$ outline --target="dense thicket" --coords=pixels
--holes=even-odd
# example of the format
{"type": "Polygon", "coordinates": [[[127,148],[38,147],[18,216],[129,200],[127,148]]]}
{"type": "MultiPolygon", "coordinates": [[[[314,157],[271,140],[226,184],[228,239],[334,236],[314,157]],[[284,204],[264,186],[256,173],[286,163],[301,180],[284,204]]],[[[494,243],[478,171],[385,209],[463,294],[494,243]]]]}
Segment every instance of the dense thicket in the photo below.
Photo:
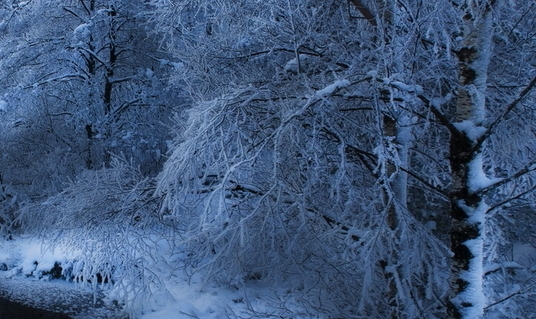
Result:
{"type": "MultiPolygon", "coordinates": [[[[64,2],[42,17],[42,8],[55,1],[40,0],[3,8],[3,27],[6,32],[0,66],[5,94],[0,106],[2,156],[0,230],[37,233],[84,248],[86,237],[99,237],[99,253],[87,255],[88,265],[116,265],[133,277],[143,254],[115,255],[108,243],[116,242],[121,251],[152,251],[142,238],[159,233],[182,257],[179,268],[201,272],[211,280],[238,287],[250,279],[284,283],[313,312],[335,317],[456,318],[526,316],[515,304],[524,305],[533,301],[532,273],[505,253],[517,244],[534,244],[528,225],[534,222],[535,76],[535,6],[523,1],[407,1],[361,0],[339,1],[130,1],[98,0],[64,2]],[[172,130],[175,137],[164,165],[164,156],[171,107],[178,116],[172,130]],[[52,19],[58,22],[52,27],[41,26],[52,19]],[[84,232],[69,232],[81,226],[84,232]]],[[[161,283],[154,279],[148,286],[134,284],[126,290],[151,291],[161,283]]],[[[93,268],[84,277],[108,270],[93,268]]]]}

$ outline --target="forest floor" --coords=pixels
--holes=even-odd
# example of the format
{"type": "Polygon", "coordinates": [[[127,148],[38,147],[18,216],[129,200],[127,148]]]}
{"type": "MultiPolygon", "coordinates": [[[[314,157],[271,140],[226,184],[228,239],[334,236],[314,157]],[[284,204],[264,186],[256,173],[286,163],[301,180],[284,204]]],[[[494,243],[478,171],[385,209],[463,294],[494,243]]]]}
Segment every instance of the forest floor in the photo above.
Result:
{"type": "MultiPolygon", "coordinates": [[[[19,238],[11,241],[0,241],[0,319],[12,319],[16,318],[31,319],[127,319],[128,315],[110,293],[110,285],[96,285],[96,290],[71,281],[60,279],[51,279],[43,271],[51,269],[55,264],[73,257],[55,250],[45,250],[41,242],[28,238],[19,238]]],[[[256,280],[241,283],[235,287],[223,287],[212,281],[208,281],[199,274],[187,277],[179,271],[172,275],[162,276],[164,290],[155,292],[153,305],[135,312],[135,319],[211,319],[234,318],[253,319],[276,318],[324,318],[314,311],[320,306],[311,304],[305,309],[299,299],[308,293],[293,282],[273,283],[256,280]]],[[[513,246],[511,260],[530,268],[536,260],[536,247],[525,244],[517,244],[513,246]]]]}
{"type": "MultiPolygon", "coordinates": [[[[27,238],[20,238],[9,241],[0,241],[0,319],[12,319],[14,315],[8,313],[28,312],[28,316],[21,318],[32,319],[30,315],[38,309],[48,311],[35,318],[74,319],[124,319],[129,317],[126,311],[114,300],[106,286],[97,285],[96,293],[89,287],[84,287],[77,283],[60,279],[50,279],[43,271],[50,270],[56,262],[61,262],[73,257],[59,252],[57,249],[52,251],[44,249],[41,242],[27,238]],[[67,317],[57,316],[64,313],[67,317]]],[[[278,317],[283,318],[320,318],[308,309],[298,306],[299,295],[289,289],[290,284],[267,283],[260,280],[243,283],[238,287],[222,287],[198,275],[188,277],[179,273],[165,278],[165,291],[159,291],[156,303],[134,316],[138,319],[191,319],[254,318],[258,319],[278,317]]]]}
{"type": "Polygon", "coordinates": [[[52,318],[95,319],[121,319],[129,317],[118,307],[116,307],[109,303],[104,302],[104,295],[101,291],[95,295],[91,291],[79,288],[75,285],[61,280],[54,280],[46,281],[29,278],[16,277],[10,278],[0,277],[0,298],[9,299],[10,303],[5,300],[3,302],[4,308],[0,307],[0,318],[12,318],[19,313],[23,313],[27,316],[20,318],[32,318],[33,313],[41,314],[43,315],[35,318],[52,318]],[[57,314],[63,314],[67,316],[60,316],[57,314]],[[46,310],[44,311],[39,311],[35,309],[46,310]]]}

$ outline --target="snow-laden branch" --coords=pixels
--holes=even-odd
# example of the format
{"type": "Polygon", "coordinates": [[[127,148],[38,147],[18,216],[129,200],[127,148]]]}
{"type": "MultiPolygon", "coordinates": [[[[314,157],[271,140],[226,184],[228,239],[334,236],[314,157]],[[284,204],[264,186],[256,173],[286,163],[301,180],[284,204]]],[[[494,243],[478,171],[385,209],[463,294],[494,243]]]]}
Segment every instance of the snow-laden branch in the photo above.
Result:
{"type": "Polygon", "coordinates": [[[109,64],[104,61],[99,57],[97,53],[96,53],[92,50],[90,50],[86,48],[80,47],[79,49],[87,53],[93,57],[95,59],[103,66],[104,66],[108,71],[110,67],[109,64]]]}
{"type": "Polygon", "coordinates": [[[453,125],[453,124],[439,108],[430,100],[428,98],[421,94],[417,95],[417,96],[440,122],[440,124],[447,128],[451,134],[455,134],[457,135],[461,133],[456,126],[453,125]]]}
{"type": "Polygon", "coordinates": [[[494,190],[500,186],[504,185],[532,172],[536,171],[536,160],[533,160],[525,165],[525,166],[510,176],[506,178],[497,181],[487,186],[482,188],[475,193],[482,195],[489,193],[489,192],[494,190]]]}
{"type": "Polygon", "coordinates": [[[519,295],[522,295],[526,293],[529,289],[524,289],[526,290],[518,290],[502,298],[487,305],[484,309],[484,311],[486,311],[495,306],[510,299],[519,295]]]}
{"type": "Polygon", "coordinates": [[[24,87],[27,89],[38,86],[41,86],[49,83],[61,81],[66,81],[77,78],[84,80],[86,79],[85,77],[80,74],[66,74],[68,75],[57,76],[59,77],[50,78],[40,82],[34,84],[30,86],[24,87]]]}
{"type": "Polygon", "coordinates": [[[338,80],[329,85],[322,89],[317,91],[316,94],[318,96],[325,96],[333,94],[336,91],[349,86],[351,84],[348,80],[344,79],[342,80],[338,80]]]}
{"type": "Polygon", "coordinates": [[[514,201],[518,200],[523,199],[524,196],[534,192],[536,191],[536,186],[534,186],[513,196],[510,196],[506,199],[496,204],[495,204],[488,209],[487,214],[491,215],[492,212],[514,201]]]}
{"type": "Polygon", "coordinates": [[[389,79],[381,79],[377,77],[376,71],[368,71],[366,80],[374,79],[377,81],[396,89],[415,95],[432,113],[439,121],[439,123],[448,129],[451,134],[459,135],[463,134],[447,117],[439,108],[436,102],[429,99],[423,94],[424,90],[421,86],[417,85],[409,85],[399,81],[392,81],[389,79]]]}
{"type": "Polygon", "coordinates": [[[398,168],[409,175],[420,183],[422,184],[439,195],[443,197],[448,198],[448,194],[446,190],[445,190],[440,187],[434,185],[426,180],[418,174],[406,168],[402,167],[398,168]]]}
{"type": "Polygon", "coordinates": [[[509,262],[497,263],[493,263],[485,266],[484,269],[484,275],[486,276],[501,270],[506,269],[525,269],[525,267],[514,261],[507,261],[509,262]]]}
{"type": "Polygon", "coordinates": [[[383,79],[383,83],[404,92],[410,93],[421,94],[425,91],[423,89],[420,85],[412,84],[414,85],[409,85],[403,82],[399,81],[392,81],[389,79],[383,79]]]}
{"type": "Polygon", "coordinates": [[[511,103],[506,107],[502,114],[497,117],[489,126],[486,132],[482,136],[478,138],[475,148],[476,150],[480,149],[485,141],[493,134],[494,134],[498,126],[505,120],[507,115],[521,103],[536,86],[536,75],[525,87],[511,103]]]}

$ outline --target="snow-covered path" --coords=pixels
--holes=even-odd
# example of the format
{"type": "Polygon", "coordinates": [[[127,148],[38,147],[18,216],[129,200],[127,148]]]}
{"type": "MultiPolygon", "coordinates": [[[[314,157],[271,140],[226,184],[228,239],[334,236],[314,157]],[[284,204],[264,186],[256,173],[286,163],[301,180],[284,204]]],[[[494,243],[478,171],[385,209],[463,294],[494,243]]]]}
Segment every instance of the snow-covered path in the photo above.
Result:
{"type": "Polygon", "coordinates": [[[0,295],[27,305],[33,307],[66,314],[75,319],[121,319],[128,318],[119,307],[115,307],[104,302],[103,299],[104,295],[100,292],[95,297],[92,292],[77,288],[74,284],[59,280],[45,281],[27,278],[15,277],[13,278],[0,278],[0,295]]]}

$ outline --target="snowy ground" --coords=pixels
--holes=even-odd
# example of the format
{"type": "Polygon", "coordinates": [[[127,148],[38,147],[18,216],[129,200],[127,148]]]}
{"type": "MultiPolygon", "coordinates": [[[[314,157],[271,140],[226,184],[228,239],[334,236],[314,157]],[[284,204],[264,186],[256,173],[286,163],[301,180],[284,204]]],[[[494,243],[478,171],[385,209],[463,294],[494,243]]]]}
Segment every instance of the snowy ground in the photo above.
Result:
{"type": "Polygon", "coordinates": [[[62,262],[72,257],[57,251],[45,251],[40,243],[29,238],[23,238],[12,241],[0,242],[0,281],[0,295],[33,307],[66,314],[76,319],[118,319],[127,317],[122,310],[111,302],[105,302],[106,298],[102,291],[95,292],[81,287],[74,283],[56,279],[50,280],[49,276],[42,274],[54,267],[54,262],[62,262]]]}
{"type": "Polygon", "coordinates": [[[76,319],[113,319],[128,318],[121,309],[110,304],[107,304],[103,301],[104,295],[101,291],[96,296],[90,291],[77,288],[74,284],[59,280],[46,281],[29,278],[17,277],[0,279],[0,295],[9,297],[9,299],[37,308],[66,314],[76,319]],[[94,296],[96,301],[94,304],[94,296]]]}
{"type": "MultiPolygon", "coordinates": [[[[206,282],[199,274],[189,278],[180,272],[171,275],[163,276],[165,291],[159,291],[152,296],[159,295],[149,308],[145,308],[143,312],[134,314],[131,318],[142,319],[214,319],[237,318],[245,319],[282,318],[326,318],[315,311],[320,305],[312,305],[306,310],[298,299],[303,296],[303,292],[292,289],[293,285],[289,283],[274,284],[255,280],[244,283],[238,287],[220,287],[212,282],[206,282]]],[[[20,238],[10,241],[0,241],[0,295],[33,307],[51,311],[64,313],[75,319],[125,319],[129,317],[127,313],[114,298],[112,293],[104,287],[99,286],[96,293],[91,289],[83,287],[76,283],[58,279],[51,279],[47,272],[54,267],[55,262],[65,263],[76,258],[75,253],[66,254],[57,249],[53,251],[45,249],[41,243],[30,238],[20,238]]],[[[518,244],[513,247],[512,258],[513,262],[527,267],[534,264],[536,257],[536,247],[518,244]]]]}
{"type": "MultiPolygon", "coordinates": [[[[29,238],[21,238],[10,241],[0,241],[0,295],[33,307],[67,314],[76,319],[123,319],[129,317],[105,291],[101,289],[96,293],[75,283],[59,279],[50,279],[46,272],[53,267],[55,262],[65,262],[74,257],[56,250],[52,251],[44,249],[42,244],[29,238]]],[[[199,276],[188,277],[181,275],[167,277],[165,284],[167,290],[160,295],[164,297],[151,308],[136,316],[140,319],[166,319],[199,318],[203,319],[244,318],[322,318],[298,306],[296,299],[297,295],[286,289],[278,288],[273,284],[254,281],[237,288],[221,288],[212,283],[207,283],[199,276]]]]}

